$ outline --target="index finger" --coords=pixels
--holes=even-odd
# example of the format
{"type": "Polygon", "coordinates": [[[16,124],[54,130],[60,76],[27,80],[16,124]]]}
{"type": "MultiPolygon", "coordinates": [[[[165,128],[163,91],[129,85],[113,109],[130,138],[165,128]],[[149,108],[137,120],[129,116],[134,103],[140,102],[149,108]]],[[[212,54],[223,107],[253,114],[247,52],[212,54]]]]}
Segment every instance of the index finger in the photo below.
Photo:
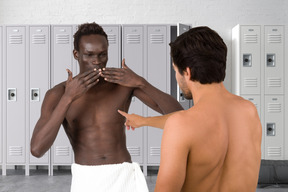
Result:
{"type": "Polygon", "coordinates": [[[122,116],[127,117],[129,115],[125,112],[120,110],[117,110],[122,116]]]}

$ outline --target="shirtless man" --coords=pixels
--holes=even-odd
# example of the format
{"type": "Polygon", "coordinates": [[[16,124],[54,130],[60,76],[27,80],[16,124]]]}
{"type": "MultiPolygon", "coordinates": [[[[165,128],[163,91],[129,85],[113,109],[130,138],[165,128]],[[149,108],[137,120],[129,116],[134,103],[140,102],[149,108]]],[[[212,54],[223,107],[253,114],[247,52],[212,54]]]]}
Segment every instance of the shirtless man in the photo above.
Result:
{"type": "Polygon", "coordinates": [[[126,126],[134,128],[145,125],[164,128],[161,147],[161,161],[155,191],[175,192],[179,191],[188,192],[255,192],[256,190],[261,158],[261,141],[262,129],[256,108],[252,103],[228,92],[224,87],[223,82],[225,75],[227,48],[222,39],[216,32],[206,27],[198,27],[191,29],[177,38],[175,42],[171,43],[171,54],[177,81],[184,94],[187,99],[193,99],[194,105],[192,108],[164,116],[143,118],[134,114],[130,115],[120,111],[119,112],[126,117],[126,126]]]}
{"type": "MultiPolygon", "coordinates": [[[[146,104],[155,110],[163,114],[182,109],[179,103],[169,95],[160,91],[151,85],[143,78],[137,75],[127,67],[123,60],[121,69],[110,69],[122,75],[118,81],[121,85],[109,82],[110,77],[102,73],[108,60],[108,43],[107,36],[102,27],[95,23],[80,24],[78,31],[74,34],[74,48],[73,52],[74,58],[78,61],[80,68],[80,72],[76,77],[72,78],[72,72],[68,70],[68,80],[57,85],[48,91],[45,96],[42,106],[40,118],[37,123],[34,130],[31,141],[31,153],[37,157],[41,157],[52,145],[62,124],[69,139],[75,155],[75,162],[72,166],[72,180],[71,191],[76,192],[80,191],[85,192],[98,190],[99,191],[148,191],[145,179],[138,164],[131,163],[131,157],[126,147],[126,140],[124,123],[126,119],[117,112],[117,109],[128,111],[132,96],[136,96],[146,104]]],[[[105,68],[109,72],[109,68],[105,68]]]]}

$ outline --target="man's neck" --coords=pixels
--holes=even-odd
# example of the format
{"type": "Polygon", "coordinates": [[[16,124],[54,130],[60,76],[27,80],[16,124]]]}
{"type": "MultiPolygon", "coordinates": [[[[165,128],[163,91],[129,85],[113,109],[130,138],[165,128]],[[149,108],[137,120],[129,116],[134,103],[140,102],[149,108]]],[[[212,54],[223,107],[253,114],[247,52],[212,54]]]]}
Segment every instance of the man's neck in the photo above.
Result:
{"type": "Polygon", "coordinates": [[[224,82],[218,83],[206,84],[202,84],[198,82],[191,82],[190,87],[189,85],[190,91],[191,91],[193,96],[193,100],[194,104],[196,104],[202,99],[208,97],[215,96],[215,97],[226,92],[228,92],[227,91],[223,83],[224,82]]]}

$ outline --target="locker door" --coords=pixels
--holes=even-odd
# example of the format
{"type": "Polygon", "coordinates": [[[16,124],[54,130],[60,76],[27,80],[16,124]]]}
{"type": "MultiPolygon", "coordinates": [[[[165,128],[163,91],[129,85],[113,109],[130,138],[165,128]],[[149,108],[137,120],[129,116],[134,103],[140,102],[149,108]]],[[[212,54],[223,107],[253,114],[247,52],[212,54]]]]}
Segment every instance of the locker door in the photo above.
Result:
{"type": "MultiPolygon", "coordinates": [[[[72,32],[73,30],[73,26],[52,26],[52,43],[51,52],[52,56],[51,67],[51,77],[52,87],[62,82],[67,80],[68,76],[66,70],[67,68],[73,70],[73,59],[74,61],[72,50],[73,52],[73,36],[72,32]]],[[[59,165],[71,164],[73,160],[72,148],[62,125],[54,142],[52,149],[52,164],[59,165]]],[[[77,75],[73,72],[73,76],[77,75]]]]}
{"type": "Polygon", "coordinates": [[[264,26],[265,30],[265,50],[264,54],[265,58],[265,94],[283,94],[284,92],[284,26],[264,26]]]}
{"type": "MultiPolygon", "coordinates": [[[[3,98],[2,100],[3,89],[2,85],[3,81],[3,73],[2,75],[3,67],[3,37],[2,39],[3,31],[2,26],[0,26],[0,77],[1,75],[0,80],[0,140],[3,141],[2,134],[3,136],[3,115],[2,117],[3,108],[2,104],[3,98]]],[[[3,145],[2,147],[2,142],[0,142],[0,165],[1,165],[3,161],[2,158],[3,154],[2,156],[3,150],[2,152],[3,145]]]]}
{"type": "Polygon", "coordinates": [[[25,136],[26,132],[25,127],[26,123],[25,118],[25,86],[26,56],[26,31],[24,26],[8,26],[6,29],[6,57],[6,65],[7,77],[6,81],[7,93],[7,108],[6,112],[7,125],[6,129],[7,139],[7,164],[24,164],[26,160],[25,156],[27,151],[25,147],[25,136]]]}
{"type": "MultiPolygon", "coordinates": [[[[147,73],[147,81],[157,88],[166,93],[170,94],[170,57],[169,53],[170,48],[168,46],[168,39],[170,39],[170,34],[168,35],[170,31],[170,26],[147,26],[147,60],[148,58],[147,65],[148,68],[147,73]]],[[[161,141],[163,130],[150,127],[148,127],[148,164],[160,164],[160,153],[161,141]]],[[[148,112],[147,116],[158,116],[162,114],[160,114],[149,108],[148,107],[148,112]]]]}
{"type": "MultiPolygon", "coordinates": [[[[29,130],[30,134],[29,141],[31,140],[32,134],[35,126],[40,116],[41,106],[46,92],[49,88],[50,72],[49,74],[50,68],[50,39],[49,26],[30,26],[29,29],[29,85],[28,89],[29,93],[29,125],[30,123],[29,130]]],[[[35,158],[30,152],[30,163],[39,165],[40,164],[49,164],[49,151],[44,156],[40,158],[35,158]]]]}
{"type": "MultiPolygon", "coordinates": [[[[261,99],[260,95],[242,95],[243,98],[252,102],[255,106],[258,112],[259,117],[261,121],[262,126],[263,124],[261,116],[261,99]]],[[[261,151],[264,151],[265,139],[265,132],[263,128],[263,125],[262,128],[262,138],[261,147],[261,151]]],[[[264,159],[264,153],[261,153],[261,158],[264,159]]]]}
{"type": "MultiPolygon", "coordinates": [[[[192,105],[192,101],[190,101],[186,99],[185,98],[182,92],[182,91],[179,86],[177,82],[177,99],[178,101],[184,109],[189,109],[192,105]]],[[[179,36],[184,33],[190,29],[190,26],[188,25],[186,25],[178,23],[177,26],[177,36],[179,36]]]]}
{"type": "Polygon", "coordinates": [[[240,39],[241,37],[240,43],[241,41],[240,52],[241,52],[240,57],[240,69],[241,71],[240,76],[241,82],[240,80],[241,85],[240,90],[241,88],[241,94],[260,94],[260,77],[261,73],[260,69],[261,57],[261,49],[260,44],[261,46],[260,26],[241,26],[240,39]]]}
{"type": "Polygon", "coordinates": [[[264,123],[265,129],[265,159],[270,160],[283,160],[284,158],[284,152],[283,154],[284,148],[284,97],[282,96],[265,96],[265,125],[264,123]]]}
{"type": "MultiPolygon", "coordinates": [[[[144,66],[144,26],[127,26],[123,25],[123,47],[122,52],[125,59],[126,65],[130,68],[136,73],[141,76],[143,76],[144,66]]],[[[144,128],[141,128],[134,131],[126,131],[126,138],[127,136],[126,142],[127,148],[131,156],[132,160],[141,164],[143,163],[143,149],[144,143],[143,145],[144,139],[143,141],[144,133],[144,128]]],[[[133,96],[129,111],[129,113],[133,113],[138,114],[143,116],[144,112],[143,103],[139,100],[133,96]]]]}
{"type": "Polygon", "coordinates": [[[107,67],[114,67],[118,68],[121,67],[121,38],[120,33],[121,35],[120,26],[120,25],[104,25],[102,26],[108,37],[109,46],[108,49],[108,60],[107,67]]]}

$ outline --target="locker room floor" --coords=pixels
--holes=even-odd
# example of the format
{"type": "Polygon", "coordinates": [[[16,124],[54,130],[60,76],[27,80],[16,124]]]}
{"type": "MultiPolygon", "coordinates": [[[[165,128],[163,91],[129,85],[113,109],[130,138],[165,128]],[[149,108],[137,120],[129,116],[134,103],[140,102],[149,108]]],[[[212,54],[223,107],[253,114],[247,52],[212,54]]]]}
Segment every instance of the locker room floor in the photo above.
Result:
{"type": "MultiPolygon", "coordinates": [[[[19,170],[7,170],[7,176],[3,176],[0,169],[1,176],[0,174],[0,192],[70,192],[71,177],[70,170],[62,169],[54,170],[54,176],[48,176],[47,170],[30,170],[30,176],[25,176],[25,172],[23,168],[19,170]]],[[[265,184],[266,185],[259,185],[256,192],[288,192],[288,185],[277,185],[273,184],[269,185],[265,184]]],[[[157,175],[157,170],[148,170],[148,176],[146,177],[147,185],[148,183],[149,192],[153,192],[155,186],[157,175]]]]}

